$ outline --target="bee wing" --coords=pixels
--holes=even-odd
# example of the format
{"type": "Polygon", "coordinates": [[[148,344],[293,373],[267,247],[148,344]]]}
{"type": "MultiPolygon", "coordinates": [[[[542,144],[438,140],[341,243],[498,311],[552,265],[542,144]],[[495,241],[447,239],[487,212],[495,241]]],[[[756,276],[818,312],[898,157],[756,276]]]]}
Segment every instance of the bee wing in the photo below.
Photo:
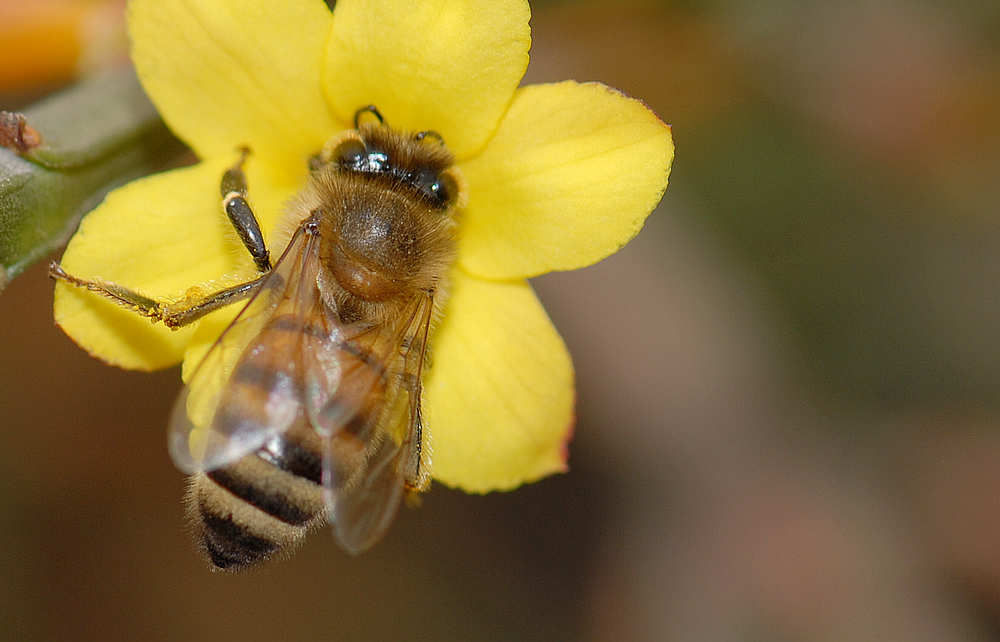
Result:
{"type": "Polygon", "coordinates": [[[336,386],[336,325],[321,301],[317,286],[318,255],[317,238],[303,224],[258,290],[212,346],[196,368],[175,406],[170,429],[170,451],[175,464],[184,472],[217,469],[256,451],[268,441],[302,419],[304,399],[322,385],[317,400],[322,400],[324,391],[336,386]],[[313,383],[303,383],[301,373],[309,372],[313,383]],[[319,367],[304,366],[310,361],[321,363],[319,367]],[[308,322],[316,327],[296,327],[308,322]]]}
{"type": "Polygon", "coordinates": [[[422,292],[411,304],[408,312],[392,327],[367,330],[342,342],[343,351],[351,356],[346,358],[341,390],[320,413],[323,418],[336,418],[336,423],[328,424],[329,440],[324,459],[323,479],[329,518],[339,543],[349,552],[356,553],[367,549],[381,537],[395,515],[406,487],[420,475],[419,467],[422,433],[420,412],[421,372],[434,300],[422,292]],[[350,398],[363,391],[366,399],[350,398]]]}

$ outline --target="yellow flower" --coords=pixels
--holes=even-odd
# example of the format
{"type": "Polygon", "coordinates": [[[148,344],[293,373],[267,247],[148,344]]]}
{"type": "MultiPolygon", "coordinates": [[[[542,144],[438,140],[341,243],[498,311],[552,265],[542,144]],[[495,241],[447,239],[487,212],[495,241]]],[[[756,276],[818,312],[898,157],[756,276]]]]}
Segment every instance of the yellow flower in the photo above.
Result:
{"type": "MultiPolygon", "coordinates": [[[[127,8],[133,59],[144,88],[170,127],[198,154],[199,164],[138,180],[115,191],[84,220],[61,260],[67,272],[83,278],[99,277],[135,288],[153,297],[178,297],[193,285],[252,278],[255,268],[220,208],[219,179],[245,145],[253,151],[245,165],[253,205],[267,238],[287,201],[306,183],[308,161],[334,133],[351,128],[355,111],[371,103],[398,129],[440,132],[468,183],[468,203],[461,215],[459,258],[451,270],[451,294],[433,346],[433,365],[427,374],[424,402],[433,451],[433,478],[472,492],[508,489],[564,469],[573,420],[573,370],[567,350],[525,279],[550,271],[575,269],[597,262],[625,244],[637,233],[665,190],[673,151],[669,128],[639,102],[600,84],[568,82],[517,87],[529,61],[529,9],[525,0],[340,0],[332,13],[321,0],[288,0],[278,3],[237,0],[132,0],[127,8]]],[[[59,283],[54,310],[57,322],[81,347],[110,364],[152,371],[184,361],[184,379],[233,314],[223,310],[177,332],[154,324],[91,293],[59,283]]]]}

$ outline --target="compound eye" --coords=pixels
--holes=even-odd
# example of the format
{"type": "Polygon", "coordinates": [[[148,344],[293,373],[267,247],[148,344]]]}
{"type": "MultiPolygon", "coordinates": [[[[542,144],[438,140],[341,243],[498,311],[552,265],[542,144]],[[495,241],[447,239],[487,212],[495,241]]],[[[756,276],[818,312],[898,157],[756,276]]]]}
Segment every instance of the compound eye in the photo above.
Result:
{"type": "Polygon", "coordinates": [[[417,172],[413,180],[414,185],[433,203],[440,208],[449,204],[457,193],[457,186],[453,178],[448,174],[441,174],[429,169],[422,169],[417,172]]]}
{"type": "Polygon", "coordinates": [[[438,194],[442,205],[454,205],[459,195],[459,185],[451,173],[445,173],[438,176],[438,194]]]}
{"type": "Polygon", "coordinates": [[[364,142],[358,139],[348,138],[339,144],[334,151],[333,158],[336,163],[342,168],[355,171],[361,171],[367,166],[367,151],[364,142]]]}

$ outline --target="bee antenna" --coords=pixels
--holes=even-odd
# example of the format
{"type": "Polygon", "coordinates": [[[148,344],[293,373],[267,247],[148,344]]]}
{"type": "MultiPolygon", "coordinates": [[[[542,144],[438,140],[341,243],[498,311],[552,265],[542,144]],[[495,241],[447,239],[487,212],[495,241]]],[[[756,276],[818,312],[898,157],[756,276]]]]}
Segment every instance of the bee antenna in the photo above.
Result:
{"type": "Polygon", "coordinates": [[[355,129],[359,129],[360,120],[361,116],[366,113],[370,113],[378,120],[379,124],[384,124],[384,118],[374,105],[368,105],[361,108],[356,112],[354,119],[355,129]]]}
{"type": "Polygon", "coordinates": [[[424,131],[418,132],[414,135],[414,140],[419,141],[423,141],[425,138],[430,137],[437,139],[440,144],[444,145],[444,139],[438,132],[431,130],[424,131]]]}

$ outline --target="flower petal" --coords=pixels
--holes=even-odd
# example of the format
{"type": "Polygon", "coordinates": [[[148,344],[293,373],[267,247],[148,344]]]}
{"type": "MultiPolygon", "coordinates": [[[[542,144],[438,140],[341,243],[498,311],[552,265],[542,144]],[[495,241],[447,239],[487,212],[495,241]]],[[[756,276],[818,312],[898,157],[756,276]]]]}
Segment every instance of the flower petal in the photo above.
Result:
{"type": "Polygon", "coordinates": [[[324,79],[328,99],[341,119],[351,119],[358,109],[373,103],[394,127],[416,131],[432,129],[441,134],[455,156],[462,159],[478,151],[492,135],[527,66],[530,43],[529,10],[526,0],[472,0],[466,3],[443,0],[400,1],[372,0],[338,0],[335,10],[333,30],[328,45],[324,79]]]}
{"type": "Polygon", "coordinates": [[[210,2],[188,2],[181,0],[133,0],[129,3],[128,26],[133,43],[132,56],[142,85],[168,124],[202,159],[230,153],[239,146],[248,145],[254,153],[304,174],[307,157],[319,150],[328,137],[344,127],[334,122],[322,94],[321,67],[332,16],[322,0],[287,0],[276,3],[249,3],[238,0],[214,0],[210,2]]]}
{"type": "Polygon", "coordinates": [[[432,476],[443,483],[473,492],[510,489],[566,469],[566,444],[572,432],[574,395],[572,362],[565,346],[527,282],[488,282],[470,277],[459,270],[453,270],[453,291],[441,326],[436,335],[432,356],[433,366],[427,381],[425,405],[433,456],[432,476]]]}
{"type": "MultiPolygon", "coordinates": [[[[180,297],[189,287],[221,280],[224,285],[253,275],[252,263],[221,208],[219,185],[223,171],[237,159],[235,155],[152,176],[123,186],[108,195],[104,202],[84,219],[65,252],[60,265],[69,273],[84,280],[98,277],[134,289],[153,297],[180,297]]],[[[95,357],[124,368],[146,370],[162,369],[180,361],[192,333],[191,329],[172,331],[91,292],[58,282],[55,295],[55,316],[57,324],[77,343],[95,357]]],[[[276,182],[273,169],[250,158],[246,167],[251,187],[251,199],[258,207],[258,215],[266,235],[270,232],[291,187],[276,182]]]]}
{"type": "Polygon", "coordinates": [[[496,134],[482,154],[460,166],[469,184],[469,201],[463,220],[460,264],[472,274],[493,279],[526,278],[554,270],[570,270],[590,265],[617,251],[636,235],[665,190],[674,150],[669,129],[643,104],[599,83],[567,83],[532,85],[519,89],[496,134]]]}

